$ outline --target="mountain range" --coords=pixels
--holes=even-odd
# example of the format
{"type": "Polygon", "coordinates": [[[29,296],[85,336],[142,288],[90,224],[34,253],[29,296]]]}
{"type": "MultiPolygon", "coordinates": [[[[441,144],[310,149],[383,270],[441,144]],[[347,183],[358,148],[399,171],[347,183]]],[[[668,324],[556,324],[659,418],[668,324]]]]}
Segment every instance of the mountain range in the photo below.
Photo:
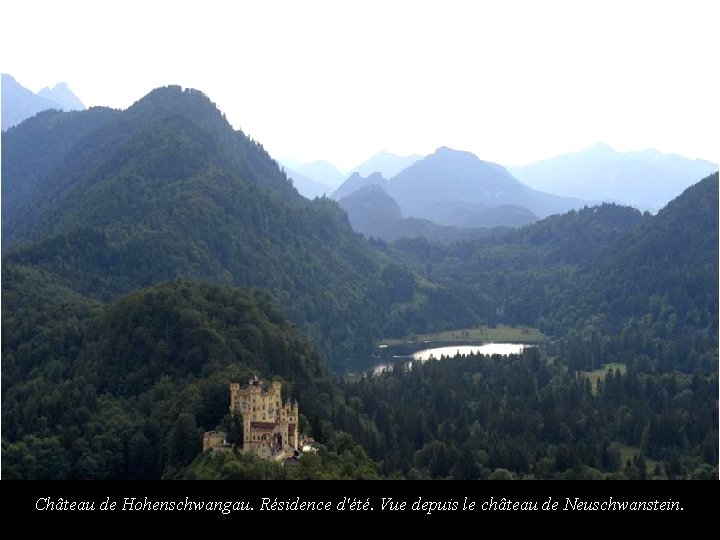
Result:
{"type": "Polygon", "coordinates": [[[598,143],[590,148],[523,166],[507,168],[511,173],[522,182],[533,188],[558,195],[594,200],[614,201],[632,205],[643,210],[658,210],[696,181],[718,170],[718,165],[700,159],[692,160],[681,156],[661,153],[653,149],[630,152],[619,152],[605,144],[598,143]]]}
{"type": "Polygon", "coordinates": [[[440,234],[455,229],[404,215],[408,209],[423,212],[437,199],[461,211],[458,199],[466,189],[469,205],[501,207],[504,197],[513,196],[548,217],[517,229],[463,229],[480,235],[442,244],[422,238],[377,242],[354,232],[347,214],[333,199],[304,199],[261,145],[231,127],[217,107],[200,91],[171,86],[154,90],[125,110],[95,108],[80,112],[43,111],[2,134],[2,476],[13,478],[497,478],[708,477],[717,477],[718,173],[699,179],[654,215],[612,203],[558,213],[569,200],[528,189],[500,166],[443,147],[385,182],[381,174],[341,200],[404,225],[414,220],[440,234]],[[201,453],[203,431],[233,428],[228,409],[228,383],[255,375],[281,380],[283,394],[299,400],[299,424],[322,448],[286,468],[246,455],[201,453]],[[491,331],[498,324],[537,327],[551,339],[514,358],[463,357],[365,377],[332,378],[329,371],[358,371],[373,365],[377,340],[464,329],[491,331]]]}
{"type": "MultiPolygon", "coordinates": [[[[398,238],[398,227],[403,228],[403,234],[420,234],[420,230],[410,226],[408,221],[401,222],[399,218],[414,218],[413,225],[418,226],[422,223],[422,230],[426,235],[431,229],[425,222],[460,228],[486,228],[502,226],[516,227],[531,223],[542,217],[580,207],[587,203],[580,200],[555,196],[527,188],[499,165],[483,161],[470,153],[442,147],[431,155],[416,161],[389,180],[376,172],[365,178],[354,172],[332,195],[348,213],[355,229],[368,235],[370,229],[384,239],[398,238]],[[362,189],[374,185],[396,203],[401,214],[397,219],[388,220],[389,213],[373,213],[373,207],[386,208],[389,202],[381,204],[379,199],[384,197],[376,190],[362,189]],[[368,212],[364,217],[359,212],[368,212]],[[374,225],[367,227],[373,220],[374,225]]],[[[432,233],[432,237],[437,238],[438,234],[432,233]]],[[[446,228],[441,235],[448,233],[446,228]]]]}
{"type": "Polygon", "coordinates": [[[378,335],[379,320],[368,313],[382,310],[382,298],[373,297],[369,304],[367,292],[381,287],[380,264],[363,241],[352,230],[343,211],[329,199],[309,201],[300,196],[278,166],[258,143],[233,130],[212,102],[199,91],[170,87],[156,89],[123,112],[99,107],[78,113],[45,111],[2,135],[2,203],[4,264],[39,268],[62,286],[95,300],[110,300],[144,285],[181,278],[203,279],[222,284],[247,285],[270,289],[294,322],[301,325],[337,369],[361,348],[372,347],[366,336],[378,335]],[[345,318],[348,324],[335,325],[345,318]]]}
{"type": "Polygon", "coordinates": [[[37,95],[21,85],[11,76],[7,74],[2,74],[2,101],[1,105],[2,127],[2,132],[43,110],[54,109],[67,111],[84,110],[85,106],[72,92],[66,83],[59,83],[51,89],[45,86],[37,95]]]}
{"type": "MultiPolygon", "coordinates": [[[[383,214],[374,216],[379,221],[368,228],[372,216],[357,216],[359,208],[371,208],[371,202],[380,196],[378,192],[365,190],[355,196],[352,201],[341,202],[356,227],[365,224],[358,231],[367,234],[371,230],[385,239],[398,238],[406,234],[419,234],[419,225],[424,234],[437,230],[425,223],[464,228],[503,226],[520,226],[551,214],[605,201],[632,205],[642,210],[656,211],[694,182],[718,169],[717,165],[701,160],[692,160],[676,155],[663,154],[653,149],[637,152],[617,152],[607,145],[599,143],[592,148],[523,166],[506,168],[480,160],[471,154],[443,147],[425,158],[417,155],[402,157],[382,151],[355,168],[348,178],[332,192],[332,198],[340,201],[367,186],[379,186],[399,205],[403,218],[418,218],[424,223],[382,219],[383,214]]],[[[326,185],[316,187],[308,177],[298,183],[298,189],[312,197],[322,192],[327,194],[326,185]]],[[[307,168],[311,175],[314,168],[332,171],[332,181],[337,181],[339,171],[325,162],[316,162],[307,168]]],[[[451,229],[444,229],[440,236],[444,238],[451,229]]]]}

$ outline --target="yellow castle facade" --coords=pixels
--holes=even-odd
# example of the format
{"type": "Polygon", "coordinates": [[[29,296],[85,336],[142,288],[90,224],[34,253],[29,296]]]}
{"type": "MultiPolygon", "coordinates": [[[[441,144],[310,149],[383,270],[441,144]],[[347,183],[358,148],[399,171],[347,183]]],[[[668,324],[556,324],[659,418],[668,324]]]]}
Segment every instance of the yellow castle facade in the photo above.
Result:
{"type": "MultiPolygon", "coordinates": [[[[247,387],[243,387],[238,383],[231,383],[230,388],[230,414],[242,414],[243,422],[243,438],[242,451],[255,454],[263,458],[277,461],[291,457],[298,448],[298,418],[299,414],[297,402],[292,403],[288,400],[282,403],[281,382],[272,382],[270,386],[256,376],[251,378],[247,387]]],[[[221,432],[207,432],[204,437],[203,450],[219,448],[230,448],[225,442],[226,434],[221,432]]]]}

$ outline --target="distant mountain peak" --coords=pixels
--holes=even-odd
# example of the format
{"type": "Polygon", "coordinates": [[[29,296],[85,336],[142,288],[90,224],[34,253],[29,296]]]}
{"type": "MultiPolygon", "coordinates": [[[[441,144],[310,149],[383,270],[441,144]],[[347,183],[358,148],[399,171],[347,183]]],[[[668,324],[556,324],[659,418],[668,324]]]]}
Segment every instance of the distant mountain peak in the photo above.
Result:
{"type": "Polygon", "coordinates": [[[645,210],[658,210],[699,179],[718,170],[717,165],[701,160],[691,160],[678,155],[665,154],[653,148],[638,151],[620,152],[603,143],[597,143],[592,147],[523,166],[509,168],[513,175],[532,188],[559,195],[598,201],[618,201],[645,210]]]}
{"type": "Polygon", "coordinates": [[[607,144],[602,142],[596,142],[593,146],[588,149],[591,150],[598,152],[603,152],[614,153],[617,151],[607,144]]]}
{"type": "Polygon", "coordinates": [[[483,162],[480,158],[472,152],[468,151],[454,149],[446,146],[441,146],[432,154],[427,158],[433,157],[445,159],[461,160],[466,163],[471,162],[483,162]]]}
{"type": "Polygon", "coordinates": [[[20,84],[10,74],[2,74],[2,130],[4,131],[45,110],[56,109],[67,111],[84,110],[85,107],[69,88],[67,83],[59,83],[52,89],[45,87],[37,95],[20,84]]]}
{"type": "Polygon", "coordinates": [[[343,182],[345,175],[336,167],[327,161],[323,160],[316,160],[295,168],[295,170],[309,178],[334,188],[338,186],[343,182]]]}
{"type": "Polygon", "coordinates": [[[170,99],[181,99],[192,96],[197,98],[216,108],[215,105],[202,91],[189,88],[184,89],[178,85],[169,85],[161,87],[155,88],[134,103],[131,108],[147,104],[168,103],[170,99]]]}
{"type": "Polygon", "coordinates": [[[363,176],[368,177],[372,174],[378,172],[382,174],[384,178],[392,178],[408,167],[423,158],[419,155],[401,156],[384,150],[382,150],[351,170],[363,176]]]}
{"type": "Polygon", "coordinates": [[[472,155],[475,157],[471,152],[458,150],[446,146],[442,146],[437,148],[434,154],[438,154],[440,155],[444,154],[457,155],[472,155]]]}
{"type": "Polygon", "coordinates": [[[86,107],[80,100],[71,90],[66,82],[59,82],[52,88],[46,87],[39,91],[38,95],[51,100],[60,105],[62,109],[67,111],[74,110],[84,110],[86,107]]]}
{"type": "Polygon", "coordinates": [[[366,187],[376,185],[387,189],[389,182],[380,172],[375,172],[365,177],[355,171],[351,176],[346,179],[332,194],[331,197],[336,200],[342,199],[351,195],[355,192],[366,187]]]}
{"type": "Polygon", "coordinates": [[[69,89],[67,82],[57,82],[55,86],[51,88],[47,86],[40,90],[39,94],[40,93],[47,91],[64,90],[69,89]]]}

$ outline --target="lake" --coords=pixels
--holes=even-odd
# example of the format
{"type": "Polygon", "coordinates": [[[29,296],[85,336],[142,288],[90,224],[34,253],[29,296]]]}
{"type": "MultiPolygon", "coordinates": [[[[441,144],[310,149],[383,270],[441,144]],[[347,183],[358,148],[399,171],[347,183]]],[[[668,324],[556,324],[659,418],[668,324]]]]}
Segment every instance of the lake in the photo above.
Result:
{"type": "MultiPolygon", "coordinates": [[[[459,344],[418,350],[409,354],[392,355],[393,361],[384,361],[377,364],[373,369],[373,373],[377,374],[388,369],[400,362],[410,365],[412,361],[425,361],[431,358],[439,359],[443,356],[448,357],[452,357],[459,353],[461,355],[477,354],[490,355],[503,355],[520,354],[525,347],[532,347],[533,345],[518,343],[484,343],[475,345],[459,344]]],[[[393,352],[388,348],[384,348],[385,353],[393,352]]]]}
{"type": "Polygon", "coordinates": [[[491,355],[496,354],[504,355],[517,354],[521,353],[528,344],[512,343],[484,343],[486,344],[447,346],[420,350],[412,354],[413,359],[424,361],[433,357],[438,359],[442,356],[454,356],[459,353],[460,355],[477,354],[491,355]]]}

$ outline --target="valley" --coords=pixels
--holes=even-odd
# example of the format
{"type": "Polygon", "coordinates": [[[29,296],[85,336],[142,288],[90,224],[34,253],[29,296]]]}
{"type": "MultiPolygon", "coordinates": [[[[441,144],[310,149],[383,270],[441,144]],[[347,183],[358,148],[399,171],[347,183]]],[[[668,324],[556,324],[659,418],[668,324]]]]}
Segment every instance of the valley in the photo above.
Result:
{"type": "MultiPolygon", "coordinates": [[[[75,112],[43,111],[2,133],[2,448],[3,478],[326,479],[491,479],[707,478],[717,474],[718,296],[718,172],[696,178],[654,214],[616,203],[600,203],[538,191],[520,182],[504,167],[444,146],[424,157],[413,154],[399,171],[392,156],[373,161],[390,174],[345,179],[359,188],[340,198],[302,196],[286,170],[256,141],[232,127],[218,107],[199,90],[170,86],[155,89],[124,110],[97,107],[75,112]],[[228,408],[228,385],[255,376],[281,384],[282,395],[299,402],[298,430],[317,441],[317,449],[283,465],[238,452],[202,453],[202,433],[216,431],[238,436],[238,418],[228,408]],[[474,353],[359,377],[375,366],[380,351],[423,349],[483,343],[518,344],[503,357],[474,353]]],[[[324,161],[292,169],[323,186],[342,189],[343,173],[324,161]]]]}

